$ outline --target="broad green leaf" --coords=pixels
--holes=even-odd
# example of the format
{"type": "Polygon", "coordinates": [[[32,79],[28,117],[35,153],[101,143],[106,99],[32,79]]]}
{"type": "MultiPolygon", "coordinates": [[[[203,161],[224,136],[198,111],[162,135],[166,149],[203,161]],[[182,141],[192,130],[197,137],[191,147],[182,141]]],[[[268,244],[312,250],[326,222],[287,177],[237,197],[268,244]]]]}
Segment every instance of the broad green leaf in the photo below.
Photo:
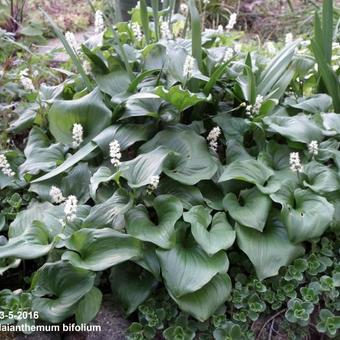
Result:
{"type": "Polygon", "coordinates": [[[22,174],[28,173],[33,175],[37,174],[41,171],[47,172],[51,170],[56,167],[58,163],[64,161],[64,147],[59,144],[51,144],[46,134],[41,129],[37,127],[33,127],[29,134],[27,145],[24,152],[26,158],[25,162],[21,165],[19,169],[22,174]]]}
{"type": "Polygon", "coordinates": [[[206,101],[210,101],[210,96],[206,97],[203,93],[193,93],[186,89],[183,89],[181,85],[176,85],[178,86],[173,86],[168,90],[162,86],[160,86],[155,89],[155,93],[162,98],[173,105],[181,112],[201,102],[206,101]]]}
{"type": "Polygon", "coordinates": [[[294,258],[304,255],[304,248],[299,245],[295,245],[290,242],[286,230],[279,220],[274,219],[269,221],[263,232],[260,232],[256,230],[239,225],[236,226],[237,242],[240,248],[248,257],[253,264],[257,275],[260,280],[277,275],[280,268],[289,264],[294,258]]]}
{"type": "Polygon", "coordinates": [[[72,265],[62,261],[47,263],[36,272],[33,281],[33,298],[32,309],[38,312],[41,319],[53,323],[59,323],[74,314],[75,308],[78,301],[87,293],[92,289],[95,278],[95,274],[83,269],[73,267],[72,265]]]}
{"type": "Polygon", "coordinates": [[[84,143],[88,142],[99,134],[105,128],[110,124],[112,113],[105,105],[103,101],[102,96],[99,90],[95,88],[95,90],[79,99],[71,100],[56,100],[48,112],[49,125],[50,131],[57,141],[64,144],[72,144],[72,129],[74,124],[78,123],[82,125],[84,130],[84,143]]]}
{"type": "Polygon", "coordinates": [[[335,113],[321,113],[321,116],[323,120],[323,125],[326,130],[331,131],[335,134],[338,135],[340,135],[340,115],[335,113]]]}
{"type": "Polygon", "coordinates": [[[163,165],[163,172],[168,176],[177,181],[187,185],[193,185],[204,179],[211,179],[217,169],[216,162],[209,152],[205,139],[194,132],[190,130],[179,131],[173,130],[163,130],[156,135],[153,139],[143,145],[140,149],[141,152],[149,152],[161,146],[171,151],[163,165]]]}
{"type": "Polygon", "coordinates": [[[224,213],[219,212],[214,215],[212,220],[210,214],[210,209],[204,208],[202,205],[193,207],[187,212],[183,214],[183,220],[191,224],[191,231],[196,241],[208,255],[212,256],[219,251],[231,247],[235,240],[235,232],[228,222],[224,213]],[[211,224],[210,228],[207,227],[211,224]]]}
{"type": "Polygon", "coordinates": [[[73,265],[80,268],[88,269],[94,271],[101,271],[120,263],[140,256],[141,252],[141,242],[128,235],[121,233],[109,228],[105,228],[103,229],[81,229],[74,233],[69,239],[65,241],[65,245],[70,251],[65,252],[62,256],[62,260],[68,260],[73,265]]]}
{"type": "Polygon", "coordinates": [[[95,74],[95,79],[98,86],[101,91],[108,94],[112,97],[114,97],[125,94],[129,87],[131,81],[129,76],[127,72],[123,70],[117,70],[110,73],[102,74],[95,74]]]}
{"type": "Polygon", "coordinates": [[[159,115],[159,111],[161,104],[162,100],[159,98],[139,98],[134,99],[130,97],[126,102],[126,106],[125,111],[121,117],[120,116],[120,120],[133,117],[146,116],[153,117],[157,118],[159,115]]]}
{"type": "Polygon", "coordinates": [[[162,195],[157,197],[152,203],[158,217],[158,224],[153,223],[150,218],[148,212],[144,206],[138,206],[128,211],[126,215],[126,228],[128,233],[140,240],[150,242],[155,244],[162,248],[166,248],[167,249],[173,246],[174,240],[174,227],[179,218],[182,216],[183,211],[183,207],[180,200],[170,195],[162,195]]]}
{"type": "Polygon", "coordinates": [[[100,203],[110,198],[113,194],[115,190],[114,185],[110,186],[107,184],[112,181],[119,178],[119,173],[115,172],[114,169],[109,169],[111,168],[104,166],[100,166],[97,170],[93,175],[90,180],[90,196],[96,203],[100,203]],[[104,188],[101,190],[102,186],[104,188]]]}
{"type": "Polygon", "coordinates": [[[2,276],[7,270],[11,269],[18,268],[21,262],[21,259],[11,258],[7,258],[5,259],[1,259],[0,262],[0,275],[2,276]]]}
{"type": "Polygon", "coordinates": [[[111,288],[113,292],[117,297],[124,308],[127,314],[133,313],[141,303],[143,303],[150,295],[152,291],[157,285],[157,280],[151,274],[135,264],[129,262],[129,263],[120,264],[115,266],[111,269],[110,280],[111,288]]]}
{"type": "Polygon", "coordinates": [[[189,210],[192,206],[199,205],[203,204],[203,197],[200,191],[197,187],[183,184],[166,177],[161,180],[157,189],[160,194],[169,194],[174,196],[180,200],[184,208],[185,209],[189,210]]]}
{"type": "Polygon", "coordinates": [[[322,132],[320,128],[305,114],[302,113],[292,117],[288,116],[279,116],[277,115],[265,117],[264,120],[265,124],[269,126],[269,131],[277,133],[287,138],[292,141],[305,143],[309,143],[310,141],[315,140],[319,141],[322,140],[322,132]]]}
{"type": "Polygon", "coordinates": [[[308,98],[304,98],[296,104],[290,104],[288,105],[294,108],[299,109],[300,109],[304,111],[312,113],[317,114],[321,112],[328,112],[328,110],[332,104],[332,98],[326,94],[318,94],[308,98]]]}
{"type": "Polygon", "coordinates": [[[152,176],[157,176],[162,172],[163,164],[165,160],[169,153],[169,151],[161,146],[149,152],[143,153],[131,160],[126,162],[122,162],[120,168],[121,176],[127,179],[128,183],[131,188],[136,188],[147,185],[149,184],[152,176]]]}
{"type": "Polygon", "coordinates": [[[162,69],[164,66],[165,61],[166,57],[166,47],[161,44],[157,43],[153,44],[150,44],[145,47],[141,52],[144,58],[143,62],[142,63],[143,69],[148,70],[155,70],[162,69]]]}
{"type": "Polygon", "coordinates": [[[158,249],[156,252],[160,262],[162,274],[167,288],[171,293],[174,298],[178,298],[190,293],[192,293],[200,289],[204,286],[218,273],[225,273],[228,269],[229,263],[225,252],[221,251],[210,257],[202,249],[196,245],[191,245],[193,246],[177,244],[172,250],[164,250],[158,249]]]}
{"type": "Polygon", "coordinates": [[[324,193],[340,190],[340,183],[338,175],[334,170],[329,167],[313,161],[309,163],[304,167],[304,172],[308,178],[303,181],[304,186],[309,188],[318,194],[326,194],[324,193]]]}
{"type": "Polygon", "coordinates": [[[102,295],[101,291],[97,288],[93,287],[89,292],[84,295],[80,301],[79,301],[75,310],[75,315],[76,321],[78,325],[82,324],[86,324],[93,320],[99,311],[101,306],[102,299],[102,295]]]}
{"type": "Polygon", "coordinates": [[[75,194],[78,199],[78,203],[81,204],[85,203],[89,198],[89,186],[91,175],[91,173],[87,163],[83,162],[78,164],[73,168],[69,172],[63,176],[59,176],[49,180],[43,182],[33,183],[30,187],[30,191],[34,192],[38,194],[41,200],[47,201],[51,201],[50,190],[52,185],[58,186],[62,192],[65,197],[75,194]]]}
{"type": "Polygon", "coordinates": [[[323,197],[319,196],[308,190],[296,189],[293,194],[294,205],[292,205],[288,202],[283,207],[281,215],[283,224],[286,226],[290,240],[295,243],[305,241],[322,235],[329,226],[332,221],[334,212],[334,206],[323,197]]]}
{"type": "Polygon", "coordinates": [[[234,220],[243,225],[257,230],[262,232],[265,226],[272,204],[270,198],[266,195],[263,194],[255,187],[249,190],[245,190],[240,192],[239,198],[233,193],[227,194],[223,200],[223,205],[225,209],[230,215],[234,220]]]}
{"type": "Polygon", "coordinates": [[[83,227],[95,228],[97,229],[106,227],[119,226],[121,227],[121,225],[115,225],[116,223],[120,223],[123,216],[132,206],[133,202],[128,192],[123,189],[118,189],[111,197],[102,203],[93,206],[91,209],[89,214],[83,223],[83,227]]]}
{"type": "Polygon", "coordinates": [[[219,177],[219,182],[222,182],[230,180],[235,179],[247,182],[261,186],[263,186],[265,183],[274,173],[273,171],[258,160],[250,159],[238,161],[236,161],[227,166],[224,170],[220,178],[219,177]]]}
{"type": "Polygon", "coordinates": [[[8,233],[10,238],[18,237],[24,233],[27,228],[28,230],[34,221],[38,221],[46,225],[47,229],[52,237],[59,233],[61,229],[61,224],[59,220],[64,217],[64,214],[62,206],[55,206],[48,202],[41,203],[33,201],[28,207],[17,214],[15,220],[10,224],[8,233]]]}
{"type": "Polygon", "coordinates": [[[185,295],[178,298],[171,295],[181,309],[186,312],[192,315],[193,317],[202,322],[206,321],[228,298],[231,292],[232,288],[232,284],[228,274],[218,274],[213,277],[211,281],[197,291],[185,295]]]}
{"type": "Polygon", "coordinates": [[[249,129],[249,127],[246,122],[243,118],[235,117],[234,117],[229,114],[219,114],[213,118],[213,121],[222,129],[225,139],[228,140],[233,139],[241,143],[243,142],[245,132],[249,129]]]}
{"type": "Polygon", "coordinates": [[[19,235],[8,240],[7,244],[0,246],[0,258],[13,257],[24,259],[32,259],[44,256],[51,250],[53,245],[49,238],[49,234],[45,226],[42,222],[34,221],[31,226],[27,226],[23,233],[19,235]]]}

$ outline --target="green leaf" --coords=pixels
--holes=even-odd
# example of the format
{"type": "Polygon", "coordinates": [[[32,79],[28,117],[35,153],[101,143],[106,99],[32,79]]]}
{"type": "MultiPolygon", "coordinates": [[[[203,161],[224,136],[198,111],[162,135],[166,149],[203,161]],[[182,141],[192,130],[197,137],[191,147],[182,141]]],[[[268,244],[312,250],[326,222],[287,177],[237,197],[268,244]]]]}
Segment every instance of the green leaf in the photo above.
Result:
{"type": "Polygon", "coordinates": [[[51,250],[53,245],[49,238],[49,234],[45,226],[42,222],[34,221],[31,226],[27,226],[23,233],[15,237],[9,239],[7,244],[0,246],[0,258],[13,257],[24,259],[32,259],[44,256],[51,250]]]}
{"type": "Polygon", "coordinates": [[[190,314],[198,320],[202,322],[206,321],[228,298],[230,294],[232,288],[232,284],[230,279],[227,274],[218,274],[213,277],[211,281],[197,291],[192,293],[187,294],[178,298],[171,296],[176,302],[182,310],[190,314]]]}
{"type": "Polygon", "coordinates": [[[111,97],[115,97],[119,98],[119,97],[124,95],[127,91],[131,82],[129,75],[125,70],[118,69],[112,72],[103,74],[95,74],[94,76],[99,89],[103,92],[111,96],[111,97]]]}
{"type": "Polygon", "coordinates": [[[318,94],[308,98],[304,98],[296,104],[289,104],[289,106],[298,109],[316,114],[320,113],[321,112],[328,112],[329,109],[332,104],[332,98],[326,94],[318,94]]]}
{"type": "Polygon", "coordinates": [[[155,244],[162,248],[166,248],[167,249],[173,246],[174,238],[174,227],[176,223],[182,215],[183,211],[183,207],[180,201],[175,197],[168,195],[162,195],[157,197],[152,203],[158,217],[158,224],[153,223],[150,218],[148,212],[144,206],[138,206],[128,211],[126,215],[126,228],[129,234],[140,240],[150,242],[155,244]]]}
{"type": "Polygon", "coordinates": [[[74,314],[77,302],[92,289],[95,278],[95,274],[83,269],[73,267],[73,266],[60,260],[59,262],[47,263],[38,270],[33,280],[33,298],[32,309],[38,312],[40,319],[54,323],[59,323],[74,314]]]}
{"type": "Polygon", "coordinates": [[[211,96],[206,97],[203,93],[192,93],[187,89],[183,89],[181,85],[176,85],[178,86],[173,86],[168,90],[162,86],[160,86],[155,89],[155,93],[162,98],[173,105],[181,112],[201,102],[205,101],[206,102],[211,100],[211,96]]]}
{"type": "Polygon", "coordinates": [[[126,102],[126,109],[122,116],[121,116],[120,120],[133,117],[137,117],[146,116],[158,118],[159,114],[159,108],[160,110],[162,100],[159,98],[153,98],[155,97],[154,93],[150,98],[146,96],[142,98],[134,98],[132,95],[126,102]]]}
{"type": "Polygon", "coordinates": [[[95,271],[101,271],[120,263],[140,256],[141,252],[141,243],[128,235],[121,233],[109,228],[103,229],[82,229],[75,232],[69,239],[65,241],[65,246],[72,251],[65,252],[62,256],[62,260],[68,260],[74,266],[95,271]]]}
{"type": "Polygon", "coordinates": [[[152,176],[159,175],[162,171],[163,164],[165,160],[169,153],[164,147],[160,146],[149,152],[141,154],[135,158],[131,160],[126,162],[122,162],[120,166],[121,176],[127,179],[128,183],[131,188],[136,188],[147,185],[149,184],[152,176]]]}
{"type": "Polygon", "coordinates": [[[50,131],[57,141],[64,144],[72,144],[72,129],[74,124],[78,123],[82,125],[84,130],[84,143],[88,142],[99,134],[105,128],[110,124],[112,113],[105,105],[103,101],[102,96],[99,90],[95,88],[95,90],[79,99],[71,100],[56,100],[48,112],[49,125],[50,131]]]}
{"type": "Polygon", "coordinates": [[[266,227],[262,232],[239,225],[236,226],[237,242],[239,247],[248,257],[253,264],[257,275],[260,280],[277,275],[280,267],[288,265],[295,258],[303,255],[304,251],[303,247],[299,245],[295,245],[290,242],[286,230],[279,220],[274,219],[269,221],[266,227]]]}
{"type": "Polygon", "coordinates": [[[243,225],[257,230],[262,232],[265,226],[272,204],[270,198],[266,195],[262,194],[257,188],[253,188],[249,190],[245,190],[241,191],[238,199],[236,195],[232,193],[227,194],[223,200],[223,205],[225,209],[230,215],[234,220],[243,225]]]}
{"type": "Polygon", "coordinates": [[[149,152],[161,146],[171,151],[163,165],[163,171],[166,175],[179,182],[188,185],[193,185],[204,179],[211,179],[217,169],[216,162],[209,152],[205,139],[191,130],[182,131],[170,130],[162,130],[152,139],[143,145],[140,149],[141,152],[149,152]]]}
{"type": "Polygon", "coordinates": [[[191,21],[192,39],[191,46],[192,44],[192,55],[197,61],[199,68],[202,69],[202,38],[201,19],[200,15],[198,11],[194,0],[189,0],[188,5],[189,5],[191,21]]]}
{"type": "Polygon", "coordinates": [[[51,237],[53,237],[59,233],[61,229],[61,224],[59,220],[64,217],[64,214],[62,206],[55,206],[48,202],[41,203],[32,201],[28,207],[17,214],[15,220],[10,224],[8,233],[10,238],[18,237],[24,233],[27,228],[28,230],[34,221],[38,221],[46,225],[47,229],[50,233],[51,237]]]}
{"type": "Polygon", "coordinates": [[[119,172],[116,172],[108,167],[104,166],[100,166],[97,170],[93,175],[90,180],[90,195],[93,200],[97,203],[103,202],[113,195],[115,189],[114,185],[110,186],[109,187],[108,183],[115,180],[118,180],[119,172]],[[101,190],[101,184],[105,184],[103,186],[103,190],[101,190]]]}
{"type": "Polygon", "coordinates": [[[219,182],[222,182],[234,179],[240,180],[260,186],[263,186],[265,183],[274,173],[273,171],[258,160],[250,159],[238,161],[236,161],[227,166],[224,170],[222,174],[219,179],[219,182]]]}
{"type": "Polygon", "coordinates": [[[127,314],[133,313],[141,303],[143,303],[150,295],[152,291],[157,285],[157,280],[151,274],[135,264],[129,262],[114,266],[111,270],[110,278],[111,288],[113,292],[118,298],[120,302],[123,306],[127,314]]]}
{"type": "Polygon", "coordinates": [[[61,163],[64,159],[64,147],[59,144],[51,144],[46,134],[39,128],[35,126],[30,131],[26,147],[24,152],[26,159],[24,163],[20,165],[20,172],[23,174],[28,173],[33,175],[37,174],[41,171],[47,172],[55,168],[60,161],[61,163]]]}
{"type": "Polygon", "coordinates": [[[277,133],[289,139],[289,140],[297,142],[308,143],[313,140],[321,141],[323,136],[320,128],[306,115],[302,113],[292,117],[286,116],[280,116],[276,115],[265,117],[264,120],[265,124],[269,126],[269,131],[277,133]]]}
{"type": "Polygon", "coordinates": [[[160,262],[163,277],[167,288],[174,298],[178,298],[190,293],[192,293],[200,289],[204,286],[218,273],[224,273],[227,271],[229,263],[225,252],[221,251],[211,257],[206,254],[201,248],[196,245],[191,246],[178,244],[171,250],[164,250],[158,249],[156,252],[160,262]]]}
{"type": "Polygon", "coordinates": [[[76,321],[78,325],[82,324],[86,324],[93,320],[99,311],[101,306],[102,299],[102,295],[101,291],[97,288],[93,287],[90,291],[83,296],[83,297],[79,302],[75,310],[75,315],[76,321]]]}
{"type": "Polygon", "coordinates": [[[112,226],[121,227],[123,216],[132,206],[133,202],[128,192],[123,189],[118,189],[111,197],[102,203],[93,206],[90,211],[89,215],[87,216],[83,223],[83,227],[97,228],[112,227],[112,226]]]}
{"type": "Polygon", "coordinates": [[[300,242],[321,236],[332,222],[334,211],[334,206],[324,198],[315,194],[309,190],[296,189],[293,194],[294,205],[292,205],[288,202],[283,206],[282,213],[282,223],[286,226],[290,240],[295,243],[300,242]]]}
{"type": "Polygon", "coordinates": [[[336,172],[332,169],[317,162],[313,161],[309,163],[304,167],[304,173],[307,175],[308,179],[303,182],[304,186],[309,188],[315,192],[315,193],[322,194],[335,191],[340,189],[340,184],[338,176],[336,172]]]}
{"type": "Polygon", "coordinates": [[[230,248],[235,240],[236,234],[228,222],[224,213],[219,212],[214,215],[212,220],[210,214],[210,209],[204,208],[202,205],[193,207],[187,212],[183,214],[183,220],[191,224],[191,231],[196,241],[207,254],[211,256],[221,250],[230,248]],[[207,227],[211,224],[210,228],[207,227]]]}
{"type": "Polygon", "coordinates": [[[323,120],[323,125],[325,129],[332,132],[337,135],[340,135],[340,115],[335,113],[321,113],[321,116],[323,120]]]}

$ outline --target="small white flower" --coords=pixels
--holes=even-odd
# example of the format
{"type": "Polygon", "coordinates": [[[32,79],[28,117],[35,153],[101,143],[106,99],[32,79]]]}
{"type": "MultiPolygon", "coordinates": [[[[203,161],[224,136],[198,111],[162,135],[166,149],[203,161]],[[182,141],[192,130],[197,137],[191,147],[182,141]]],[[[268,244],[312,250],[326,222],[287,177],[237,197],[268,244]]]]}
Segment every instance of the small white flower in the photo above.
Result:
{"type": "Polygon", "coordinates": [[[227,62],[232,58],[234,54],[234,50],[231,48],[227,48],[224,54],[223,61],[223,62],[227,62]]]}
{"type": "Polygon", "coordinates": [[[271,41],[267,41],[269,42],[266,42],[265,46],[269,54],[273,55],[276,54],[277,51],[275,46],[273,42],[271,41]]]}
{"type": "Polygon", "coordinates": [[[226,26],[226,30],[229,31],[233,29],[237,21],[237,13],[232,13],[230,16],[228,24],[226,26]]]}
{"type": "Polygon", "coordinates": [[[10,165],[5,155],[4,154],[0,154],[0,168],[4,175],[8,176],[9,177],[13,177],[15,174],[16,173],[12,170],[10,165]]]}
{"type": "Polygon", "coordinates": [[[99,33],[103,32],[105,28],[104,24],[104,20],[103,13],[99,10],[98,9],[95,13],[95,24],[94,22],[95,28],[95,33],[99,34],[99,33]]]}
{"type": "Polygon", "coordinates": [[[246,108],[246,114],[251,118],[255,117],[253,116],[257,114],[258,114],[263,103],[264,99],[265,98],[261,95],[257,95],[254,105],[247,105],[246,108]]]}
{"type": "Polygon", "coordinates": [[[77,54],[79,47],[74,34],[71,32],[67,31],[65,34],[65,38],[67,42],[74,52],[75,53],[77,54]]]}
{"type": "Polygon", "coordinates": [[[184,15],[185,17],[188,13],[188,8],[187,4],[183,3],[181,3],[180,8],[180,13],[184,15]]]}
{"type": "Polygon", "coordinates": [[[241,43],[235,43],[234,46],[234,50],[236,54],[239,54],[241,51],[242,46],[241,43]]]}
{"type": "Polygon", "coordinates": [[[285,43],[286,45],[292,43],[293,39],[293,34],[290,32],[291,33],[287,33],[285,36],[285,43]]]}
{"type": "Polygon", "coordinates": [[[319,147],[318,142],[315,140],[311,141],[308,145],[308,149],[310,154],[311,153],[313,155],[318,155],[319,147]]]}
{"type": "Polygon", "coordinates": [[[111,162],[114,166],[119,166],[120,164],[121,152],[120,145],[118,141],[114,139],[109,145],[110,150],[110,154],[111,162]]]}
{"type": "Polygon", "coordinates": [[[35,89],[35,88],[32,81],[29,77],[29,72],[27,68],[23,70],[22,70],[19,75],[20,75],[20,81],[25,90],[30,91],[34,91],[35,89]]]}
{"type": "Polygon", "coordinates": [[[219,34],[223,34],[224,32],[223,25],[218,25],[217,29],[217,33],[219,34]]]}
{"type": "Polygon", "coordinates": [[[217,150],[218,143],[218,139],[221,134],[221,130],[220,127],[216,126],[218,127],[214,127],[209,133],[207,137],[207,141],[209,141],[209,145],[210,149],[216,152],[217,150]]]}
{"type": "Polygon", "coordinates": [[[210,1],[211,0],[203,0],[203,4],[206,6],[209,5],[210,1]]]}
{"type": "Polygon", "coordinates": [[[188,55],[185,60],[185,62],[183,68],[183,75],[186,77],[190,78],[192,75],[194,68],[195,63],[195,59],[192,56],[188,55]]]}
{"type": "Polygon", "coordinates": [[[290,160],[289,158],[290,169],[294,172],[298,172],[298,173],[303,171],[303,167],[300,161],[300,157],[298,152],[293,152],[291,153],[290,154],[290,160]]]}
{"type": "Polygon", "coordinates": [[[88,60],[84,60],[82,65],[84,70],[86,73],[90,73],[92,71],[91,64],[88,60]]]}
{"type": "Polygon", "coordinates": [[[52,186],[49,192],[50,197],[51,197],[53,203],[59,204],[66,200],[62,193],[60,189],[61,188],[55,187],[57,186],[52,186]]]}
{"type": "Polygon", "coordinates": [[[77,148],[82,143],[83,139],[83,128],[81,124],[77,123],[76,122],[73,126],[72,133],[73,142],[72,144],[73,148],[77,148]]]}
{"type": "Polygon", "coordinates": [[[76,212],[78,204],[77,196],[71,195],[67,197],[64,208],[64,212],[66,216],[65,216],[67,221],[72,221],[76,216],[76,212]]]}
{"type": "Polygon", "coordinates": [[[150,181],[148,186],[147,188],[147,192],[149,195],[155,190],[156,190],[159,184],[160,178],[160,176],[156,175],[154,175],[150,177],[150,181]]]}
{"type": "Polygon", "coordinates": [[[170,40],[172,39],[172,34],[169,25],[170,24],[166,21],[162,21],[160,26],[161,36],[163,39],[170,40]]]}
{"type": "Polygon", "coordinates": [[[141,28],[139,24],[135,22],[134,21],[131,25],[131,28],[135,37],[135,38],[138,42],[142,41],[143,37],[143,32],[142,34],[141,28]]]}

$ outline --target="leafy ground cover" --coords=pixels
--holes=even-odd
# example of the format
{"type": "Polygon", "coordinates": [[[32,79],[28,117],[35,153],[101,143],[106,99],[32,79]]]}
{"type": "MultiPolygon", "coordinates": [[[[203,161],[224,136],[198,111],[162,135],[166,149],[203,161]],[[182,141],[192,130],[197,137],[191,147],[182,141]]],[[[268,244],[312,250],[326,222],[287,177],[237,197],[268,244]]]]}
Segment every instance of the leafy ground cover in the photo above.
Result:
{"type": "MultiPolygon", "coordinates": [[[[232,14],[226,27],[202,31],[200,14],[194,1],[181,9],[182,14],[172,15],[166,2],[160,9],[156,0],[150,8],[143,1],[132,11],[132,22],[119,22],[112,28],[106,15],[96,12],[96,33],[80,46],[69,32],[63,35],[49,15],[44,14],[71,57],[68,63],[50,68],[50,56],[37,60],[28,51],[14,69],[4,65],[0,85],[3,120],[0,184],[1,192],[0,236],[1,310],[15,313],[3,321],[9,323],[36,322],[18,318],[19,310],[36,312],[41,320],[57,324],[72,317],[78,324],[91,322],[99,310],[104,294],[113,294],[133,322],[126,337],[134,339],[162,337],[166,339],[205,339],[302,338],[317,334],[335,338],[340,327],[339,304],[340,150],[340,104],[338,27],[332,1],[326,0],[314,20],[314,31],[310,41],[288,37],[285,42],[258,47],[255,42],[241,43],[242,34],[233,30],[238,18],[232,14]]],[[[8,46],[13,46],[13,36],[6,34],[8,46]]]]}

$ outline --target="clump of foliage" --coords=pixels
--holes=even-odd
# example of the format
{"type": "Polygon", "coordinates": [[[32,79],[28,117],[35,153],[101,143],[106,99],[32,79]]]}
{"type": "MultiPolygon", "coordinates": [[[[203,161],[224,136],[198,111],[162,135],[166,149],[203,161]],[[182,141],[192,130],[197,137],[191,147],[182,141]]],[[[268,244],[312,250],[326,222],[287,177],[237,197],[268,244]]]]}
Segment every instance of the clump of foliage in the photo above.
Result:
{"type": "Polygon", "coordinates": [[[310,336],[316,332],[323,333],[332,338],[335,337],[340,328],[340,316],[334,314],[338,314],[340,306],[339,290],[339,242],[334,234],[330,234],[316,242],[312,242],[312,248],[307,256],[296,259],[290,266],[281,268],[279,276],[259,281],[251,272],[246,275],[240,263],[244,262],[244,258],[235,252],[232,258],[231,269],[235,274],[235,285],[227,304],[217,310],[211,318],[204,323],[197,322],[187,314],[180,311],[166,294],[158,291],[138,308],[138,321],[131,324],[128,331],[128,339],[152,339],[162,334],[165,339],[192,339],[196,336],[203,338],[226,339],[224,338],[237,339],[268,338],[269,334],[280,337],[285,336],[290,339],[296,339],[310,336]]]}
{"type": "MultiPolygon", "coordinates": [[[[201,322],[208,320],[226,301],[231,300],[238,311],[233,310],[234,321],[216,320],[216,334],[223,338],[242,331],[242,323],[256,319],[270,308],[276,310],[290,298],[285,311],[287,322],[305,328],[318,302],[333,304],[336,294],[338,267],[314,284],[307,275],[313,272],[321,273],[331,266],[330,259],[320,259],[317,251],[307,258],[298,260],[312,244],[328,230],[338,231],[340,224],[340,160],[339,77],[331,67],[332,37],[328,29],[332,14],[332,1],[325,1],[322,24],[316,19],[317,30],[311,47],[316,58],[296,52],[300,40],[290,43],[270,61],[259,51],[245,53],[225,32],[211,31],[201,34],[200,17],[193,0],[189,2],[191,29],[186,38],[175,38],[168,7],[158,10],[156,1],[150,9],[143,0],[132,12],[132,21],[100,30],[80,48],[68,34],[65,38],[52,22],[74,65],[74,70],[63,83],[56,86],[43,85],[39,92],[30,86],[27,74],[21,80],[39,109],[24,113],[9,126],[9,132],[29,130],[25,149],[16,148],[1,153],[0,188],[35,193],[27,208],[19,212],[13,221],[5,216],[0,259],[34,264],[38,267],[27,280],[32,311],[37,311],[42,320],[58,323],[73,315],[80,324],[93,319],[100,308],[104,278],[110,280],[111,288],[129,315],[139,309],[149,324],[147,335],[162,327],[166,313],[154,305],[143,304],[157,287],[163,286],[178,308],[201,322]],[[247,259],[237,271],[228,267],[235,254],[243,253],[247,259]],[[244,271],[255,272],[257,279],[247,282],[237,274],[244,271]],[[281,268],[287,266],[286,273],[278,276],[281,268]],[[271,277],[268,285],[260,282],[271,277]]],[[[171,325],[164,332],[164,338],[192,338],[195,331],[188,325],[186,316],[183,323],[171,325]]],[[[337,327],[333,309],[323,304],[319,330],[331,335],[337,327]]],[[[145,334],[144,324],[135,324],[131,332],[145,334]]]]}

